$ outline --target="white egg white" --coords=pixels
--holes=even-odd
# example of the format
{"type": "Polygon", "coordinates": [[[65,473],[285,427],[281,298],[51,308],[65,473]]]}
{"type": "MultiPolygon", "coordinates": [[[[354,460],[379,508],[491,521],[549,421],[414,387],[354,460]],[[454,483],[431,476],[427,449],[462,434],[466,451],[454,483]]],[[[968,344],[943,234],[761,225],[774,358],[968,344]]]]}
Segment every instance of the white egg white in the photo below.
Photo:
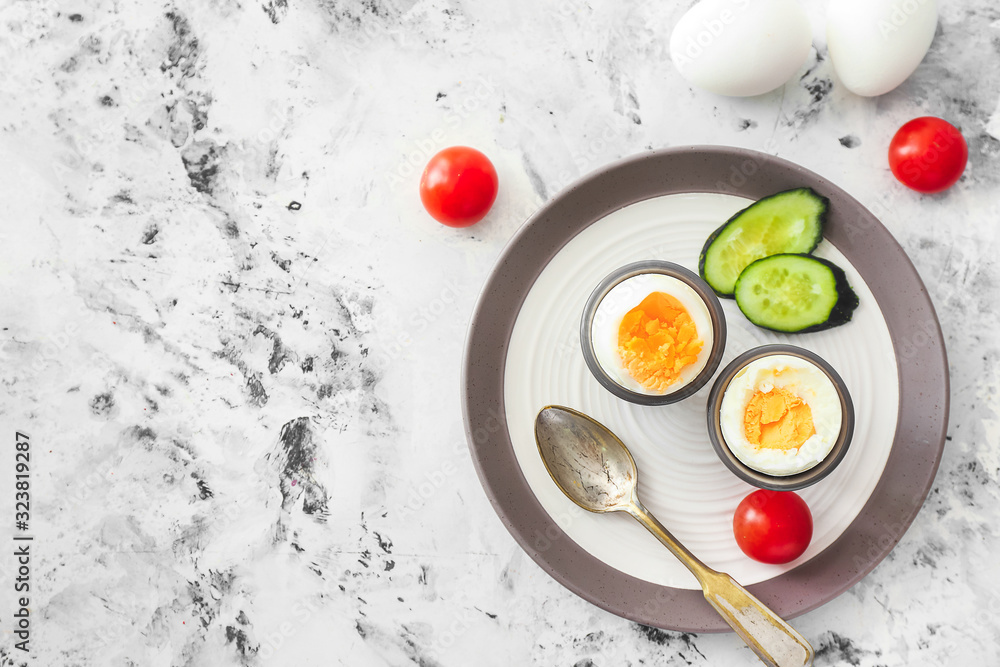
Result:
{"type": "Polygon", "coordinates": [[[601,301],[596,311],[591,330],[594,353],[603,370],[621,386],[634,392],[649,395],[665,395],[675,392],[693,380],[705,367],[710,357],[714,339],[714,333],[709,309],[705,302],[691,286],[679,279],[659,273],[646,273],[631,277],[617,284],[601,301]],[[695,363],[681,370],[680,379],[663,392],[651,391],[632,378],[622,363],[618,350],[619,327],[625,315],[651,293],[659,291],[671,295],[678,299],[690,315],[696,327],[697,335],[704,343],[695,363]]]}
{"type": "Polygon", "coordinates": [[[798,357],[778,354],[765,357],[753,361],[738,372],[726,389],[721,404],[720,423],[725,444],[741,462],[757,471],[777,476],[791,475],[810,469],[822,461],[831,451],[839,436],[843,419],[842,406],[837,389],[826,373],[810,361],[798,357]],[[768,392],[773,388],[783,388],[796,395],[810,407],[816,432],[797,449],[781,450],[759,447],[748,441],[745,435],[744,422],[746,408],[756,391],[768,392]]]}

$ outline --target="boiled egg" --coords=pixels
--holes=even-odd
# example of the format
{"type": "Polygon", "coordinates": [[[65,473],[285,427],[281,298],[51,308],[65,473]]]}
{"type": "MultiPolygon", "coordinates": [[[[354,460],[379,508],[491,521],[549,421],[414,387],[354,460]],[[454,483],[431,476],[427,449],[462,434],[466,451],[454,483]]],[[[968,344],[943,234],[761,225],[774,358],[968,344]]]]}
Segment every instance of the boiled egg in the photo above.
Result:
{"type": "Polygon", "coordinates": [[[731,96],[754,96],[769,92],[781,86],[798,71],[808,58],[812,42],[812,30],[807,16],[797,0],[702,0],[683,15],[674,28],[670,40],[671,59],[680,74],[693,85],[717,94],[731,96]]]}
{"type": "Polygon", "coordinates": [[[817,465],[829,454],[839,437],[843,420],[842,403],[834,383],[824,371],[810,361],[794,356],[777,354],[756,359],[738,372],[725,390],[720,408],[720,424],[725,444],[742,463],[755,470],[769,475],[784,476],[803,472],[817,465]]]}
{"type": "Polygon", "coordinates": [[[591,327],[591,342],[596,359],[606,374],[622,387],[637,393],[657,396],[677,391],[699,375],[708,363],[714,343],[712,322],[708,306],[693,288],[680,279],[660,273],[644,273],[627,278],[616,285],[604,296],[596,309],[591,327]]]}
{"type": "Polygon", "coordinates": [[[875,96],[885,94],[898,86],[913,73],[923,59],[933,40],[937,25],[938,11],[936,0],[831,0],[827,12],[827,38],[829,55],[838,77],[851,92],[863,96],[875,96]]]}

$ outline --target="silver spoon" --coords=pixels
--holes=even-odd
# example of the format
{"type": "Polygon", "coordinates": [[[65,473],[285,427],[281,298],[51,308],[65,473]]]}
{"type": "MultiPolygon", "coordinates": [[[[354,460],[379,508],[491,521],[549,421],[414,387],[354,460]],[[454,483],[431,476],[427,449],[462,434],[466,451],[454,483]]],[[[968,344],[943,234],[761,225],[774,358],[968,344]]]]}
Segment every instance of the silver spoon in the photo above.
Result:
{"type": "Polygon", "coordinates": [[[535,436],[541,457],[551,477],[564,494],[585,510],[598,513],[619,511],[628,513],[637,520],[674,554],[694,575],[701,585],[706,599],[764,663],[773,667],[804,667],[812,664],[814,653],[809,643],[784,621],[726,574],[709,568],[678,542],[640,502],[637,495],[637,468],[629,451],[619,438],[599,422],[577,411],[561,406],[547,406],[540,411],[535,422],[535,436]]]}

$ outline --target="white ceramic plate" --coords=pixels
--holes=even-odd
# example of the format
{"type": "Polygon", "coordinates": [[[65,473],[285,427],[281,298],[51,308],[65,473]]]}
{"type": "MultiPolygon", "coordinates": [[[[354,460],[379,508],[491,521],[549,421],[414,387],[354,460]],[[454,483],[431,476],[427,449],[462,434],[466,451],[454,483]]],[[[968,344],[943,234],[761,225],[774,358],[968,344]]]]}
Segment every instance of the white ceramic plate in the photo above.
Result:
{"type": "Polygon", "coordinates": [[[893,443],[899,408],[898,371],[888,328],[873,295],[856,270],[837,249],[824,240],[814,253],[841,266],[861,300],[852,323],[823,332],[797,335],[778,334],[751,326],[731,300],[722,299],[730,335],[721,368],[746,349],[769,343],[787,343],[810,349],[825,358],[844,377],[858,413],[854,439],[846,458],[829,477],[799,493],[812,508],[815,536],[802,558],[785,565],[763,565],[744,556],[734,541],[731,524],[736,505],[753,488],[735,478],[716,457],[708,438],[705,409],[711,382],[689,399],[673,405],[643,408],[618,399],[602,388],[587,369],[580,350],[579,322],[586,299],[603,276],[631,261],[654,259],[673,261],[696,272],[699,253],[708,235],[751,200],[731,195],[694,193],[659,196],[619,209],[583,230],[559,251],[539,275],[518,313],[510,340],[504,377],[506,418],[516,458],[527,481],[541,505],[570,538],[590,554],[619,571],[653,583],[681,589],[699,589],[692,575],[634,520],[624,515],[593,515],[575,506],[552,483],[539,457],[533,434],[534,417],[545,404],[563,404],[591,415],[614,431],[629,447],[639,468],[639,493],[645,505],[700,559],[747,585],[765,581],[802,564],[833,543],[858,515],[880,479],[893,443]]]}

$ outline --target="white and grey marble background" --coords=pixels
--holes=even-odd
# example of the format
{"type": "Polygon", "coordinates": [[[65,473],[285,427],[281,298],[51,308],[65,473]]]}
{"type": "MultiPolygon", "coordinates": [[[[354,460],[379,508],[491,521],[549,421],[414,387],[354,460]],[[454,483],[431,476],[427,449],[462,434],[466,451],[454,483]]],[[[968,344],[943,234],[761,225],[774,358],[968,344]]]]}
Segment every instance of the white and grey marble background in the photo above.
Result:
{"type": "MultiPolygon", "coordinates": [[[[892,555],[854,589],[794,623],[818,647],[817,666],[996,665],[1000,659],[1000,492],[1000,313],[1000,9],[994,0],[945,1],[932,51],[908,83],[880,99],[859,99],[840,87],[825,54],[822,2],[807,0],[818,46],[804,70],[783,89],[757,99],[726,99],[692,89],[676,74],[666,52],[670,29],[691,2],[393,0],[7,0],[0,4],[0,321],[0,442],[12,443],[16,429],[32,436],[32,635],[29,655],[12,648],[13,560],[2,548],[0,664],[161,666],[298,665],[559,665],[754,665],[756,660],[734,635],[691,635],[648,629],[606,613],[561,588],[522,552],[495,516],[474,473],[461,426],[459,375],[464,332],[478,291],[499,250],[527,215],[575,178],[616,158],[655,148],[696,143],[730,144],[772,152],[822,174],[874,209],[907,250],[933,296],[947,340],[952,374],[952,413],[945,455],[927,504],[892,555]],[[429,155],[451,143],[477,146],[495,160],[502,190],[491,216],[468,231],[443,228],[424,214],[415,188],[429,155]],[[971,160],[963,180],[944,196],[922,197],[895,182],[885,160],[888,139],[902,122],[926,113],[952,120],[968,139],[971,160]]],[[[13,531],[12,445],[0,455],[3,536],[13,531]]]]}

